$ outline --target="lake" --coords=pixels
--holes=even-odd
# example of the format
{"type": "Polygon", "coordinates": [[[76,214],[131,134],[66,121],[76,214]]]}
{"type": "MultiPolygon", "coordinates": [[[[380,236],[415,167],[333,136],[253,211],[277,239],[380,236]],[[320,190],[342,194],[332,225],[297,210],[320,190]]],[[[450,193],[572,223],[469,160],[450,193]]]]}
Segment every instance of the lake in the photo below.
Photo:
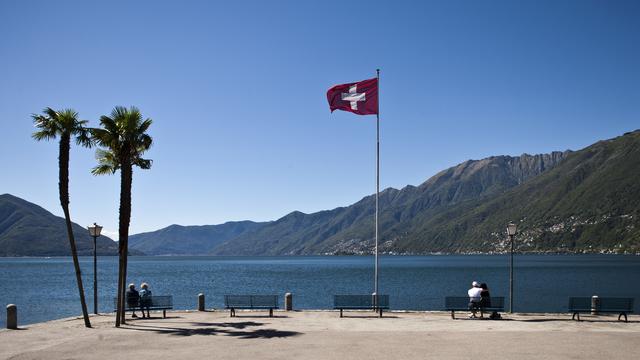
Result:
{"type": "MultiPolygon", "coordinates": [[[[371,293],[373,289],[373,256],[297,256],[291,257],[129,257],[128,282],[134,282],[138,289],[141,282],[148,282],[154,295],[173,295],[175,309],[197,309],[197,293],[205,293],[207,308],[222,308],[224,294],[279,294],[281,308],[285,292],[292,292],[294,309],[331,309],[333,294],[371,293]]],[[[636,298],[636,312],[640,296],[640,257],[619,255],[516,255],[514,269],[514,312],[566,312],[568,296],[618,296],[636,298]]],[[[391,309],[424,310],[442,310],[445,296],[465,296],[472,280],[488,283],[493,296],[508,296],[509,272],[509,255],[448,255],[444,256],[381,256],[380,261],[380,293],[390,295],[391,309]]],[[[18,307],[19,321],[21,325],[81,314],[72,260],[66,258],[0,258],[0,305],[15,303],[18,307]]],[[[112,312],[117,276],[117,257],[98,257],[99,312],[112,312]]],[[[93,312],[93,257],[80,257],[89,312],[93,312]]],[[[0,327],[5,328],[6,316],[4,312],[0,317],[0,327]]]]}

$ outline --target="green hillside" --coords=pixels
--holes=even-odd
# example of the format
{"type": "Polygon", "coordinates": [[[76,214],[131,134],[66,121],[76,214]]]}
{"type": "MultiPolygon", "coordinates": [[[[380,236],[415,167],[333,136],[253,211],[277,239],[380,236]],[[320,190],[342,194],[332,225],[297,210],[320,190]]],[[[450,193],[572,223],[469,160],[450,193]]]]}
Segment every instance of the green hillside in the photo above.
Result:
{"type": "MultiPolygon", "coordinates": [[[[0,198],[0,256],[70,256],[70,251],[68,237],[64,218],[55,216],[41,207],[9,194],[2,194],[0,198]]],[[[93,254],[93,238],[89,236],[87,229],[74,223],[73,228],[79,255],[88,255],[93,254]]],[[[117,243],[105,236],[100,236],[97,240],[98,255],[117,255],[117,243]]]]}
{"type": "Polygon", "coordinates": [[[640,130],[610,140],[601,141],[580,151],[569,154],[563,162],[553,169],[496,197],[470,201],[450,208],[436,215],[415,217],[409,226],[395,229],[396,236],[389,250],[403,252],[445,251],[449,252],[498,251],[505,249],[504,226],[510,221],[518,222],[521,230],[517,238],[517,246],[520,251],[555,252],[617,252],[640,253],[640,224],[639,219],[640,181],[640,130]]]}

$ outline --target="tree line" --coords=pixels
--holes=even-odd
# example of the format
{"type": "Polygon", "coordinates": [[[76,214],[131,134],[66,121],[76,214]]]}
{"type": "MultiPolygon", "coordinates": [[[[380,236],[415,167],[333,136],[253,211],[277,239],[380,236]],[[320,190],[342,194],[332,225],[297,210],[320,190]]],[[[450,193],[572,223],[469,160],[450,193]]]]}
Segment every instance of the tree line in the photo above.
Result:
{"type": "Polygon", "coordinates": [[[96,156],[98,163],[90,172],[95,175],[115,174],[119,169],[120,175],[119,223],[119,268],[118,275],[116,317],[115,325],[118,327],[125,322],[124,310],[129,228],[131,215],[131,191],[134,165],[142,169],[150,169],[153,160],[142,158],[143,154],[152,146],[152,138],[146,133],[153,121],[149,118],[144,119],[139,109],[133,106],[129,108],[116,106],[109,115],[100,116],[100,128],[87,127],[88,120],[80,120],[77,112],[72,109],[55,110],[49,107],[45,108],[41,114],[33,114],[32,118],[37,129],[31,136],[38,141],[59,139],[59,196],[64,215],[83,316],[85,326],[91,328],[91,323],[88,314],[84,291],[69,207],[69,166],[71,141],[74,140],[77,145],[89,148],[97,145],[96,156]]]}

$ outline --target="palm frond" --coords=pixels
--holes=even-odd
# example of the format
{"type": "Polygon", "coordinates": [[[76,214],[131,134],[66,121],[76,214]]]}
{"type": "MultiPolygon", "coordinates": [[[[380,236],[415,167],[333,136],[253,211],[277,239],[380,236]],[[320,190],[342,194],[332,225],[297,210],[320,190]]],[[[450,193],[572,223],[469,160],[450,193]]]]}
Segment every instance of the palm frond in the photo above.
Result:
{"type": "Polygon", "coordinates": [[[117,169],[114,168],[107,165],[99,165],[93,168],[92,167],[91,173],[96,176],[101,175],[110,175],[115,173],[117,169]]]}
{"type": "Polygon", "coordinates": [[[82,129],[77,131],[75,140],[77,145],[83,146],[88,148],[92,147],[94,143],[89,131],[85,128],[82,129]]]}
{"type": "Polygon", "coordinates": [[[44,115],[36,114],[31,115],[35,126],[38,130],[32,134],[32,138],[38,141],[55,139],[61,132],[58,121],[58,115],[55,111],[50,108],[43,109],[44,115]]]}
{"type": "Polygon", "coordinates": [[[152,165],[153,161],[154,160],[148,159],[144,159],[137,157],[139,158],[134,159],[133,164],[141,168],[142,169],[150,169],[152,165]]]}
{"type": "Polygon", "coordinates": [[[96,158],[99,164],[91,170],[94,175],[113,174],[120,168],[120,166],[118,159],[113,152],[108,151],[103,149],[96,149],[96,158]]]}
{"type": "Polygon", "coordinates": [[[50,118],[56,118],[58,117],[58,113],[50,107],[46,107],[42,112],[47,116],[50,118]]]}
{"type": "Polygon", "coordinates": [[[146,132],[152,123],[151,119],[142,120],[143,118],[139,109],[133,106],[128,109],[126,107],[116,106],[112,111],[110,116],[101,116],[100,121],[102,128],[89,130],[93,139],[102,149],[96,153],[100,165],[94,169],[94,173],[102,171],[98,168],[103,165],[110,165],[112,169],[118,170],[122,165],[122,162],[126,161],[143,169],[147,169],[151,168],[152,160],[142,159],[141,155],[149,149],[152,143],[152,138],[146,132]]]}
{"type": "Polygon", "coordinates": [[[141,134],[141,135],[138,140],[139,148],[138,148],[140,153],[142,153],[148,150],[151,146],[153,141],[151,137],[147,134],[141,134]]]}
{"type": "Polygon", "coordinates": [[[146,132],[152,123],[153,121],[149,118],[147,118],[141,123],[137,130],[137,132],[141,134],[146,132]]]}
{"type": "Polygon", "coordinates": [[[48,140],[53,139],[64,134],[71,136],[76,136],[76,143],[80,145],[91,146],[85,125],[87,121],[78,119],[78,113],[72,109],[67,109],[56,111],[49,107],[43,109],[43,115],[33,114],[32,118],[36,127],[40,130],[32,134],[32,137],[37,140],[48,140]]]}
{"type": "Polygon", "coordinates": [[[32,134],[32,138],[36,140],[36,141],[49,140],[55,139],[57,137],[57,133],[58,132],[47,129],[48,130],[43,130],[35,132],[32,134]]]}

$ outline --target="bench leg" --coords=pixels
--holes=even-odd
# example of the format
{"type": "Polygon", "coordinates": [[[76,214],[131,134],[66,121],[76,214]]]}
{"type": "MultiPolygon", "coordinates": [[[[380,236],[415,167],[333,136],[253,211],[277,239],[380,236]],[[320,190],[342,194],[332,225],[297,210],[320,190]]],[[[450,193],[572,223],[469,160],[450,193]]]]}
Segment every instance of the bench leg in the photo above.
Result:
{"type": "Polygon", "coordinates": [[[454,319],[455,319],[454,310],[452,310],[451,313],[451,318],[454,319]]]}
{"type": "Polygon", "coordinates": [[[235,317],[235,312],[234,308],[230,308],[230,317],[235,317]]]}
{"type": "Polygon", "coordinates": [[[271,307],[269,310],[269,316],[272,317],[273,317],[273,310],[271,307]]]}
{"type": "Polygon", "coordinates": [[[166,310],[163,310],[163,318],[166,318],[166,310]]]}
{"type": "Polygon", "coordinates": [[[620,321],[622,316],[624,316],[624,322],[628,322],[627,314],[625,313],[621,313],[618,318],[618,321],[620,321]]]}
{"type": "Polygon", "coordinates": [[[343,309],[340,309],[340,318],[344,317],[343,316],[343,309]]]}
{"type": "Polygon", "coordinates": [[[573,312],[572,319],[572,320],[576,320],[576,316],[577,317],[577,321],[580,321],[580,317],[579,313],[575,312],[574,314],[573,312]]]}

